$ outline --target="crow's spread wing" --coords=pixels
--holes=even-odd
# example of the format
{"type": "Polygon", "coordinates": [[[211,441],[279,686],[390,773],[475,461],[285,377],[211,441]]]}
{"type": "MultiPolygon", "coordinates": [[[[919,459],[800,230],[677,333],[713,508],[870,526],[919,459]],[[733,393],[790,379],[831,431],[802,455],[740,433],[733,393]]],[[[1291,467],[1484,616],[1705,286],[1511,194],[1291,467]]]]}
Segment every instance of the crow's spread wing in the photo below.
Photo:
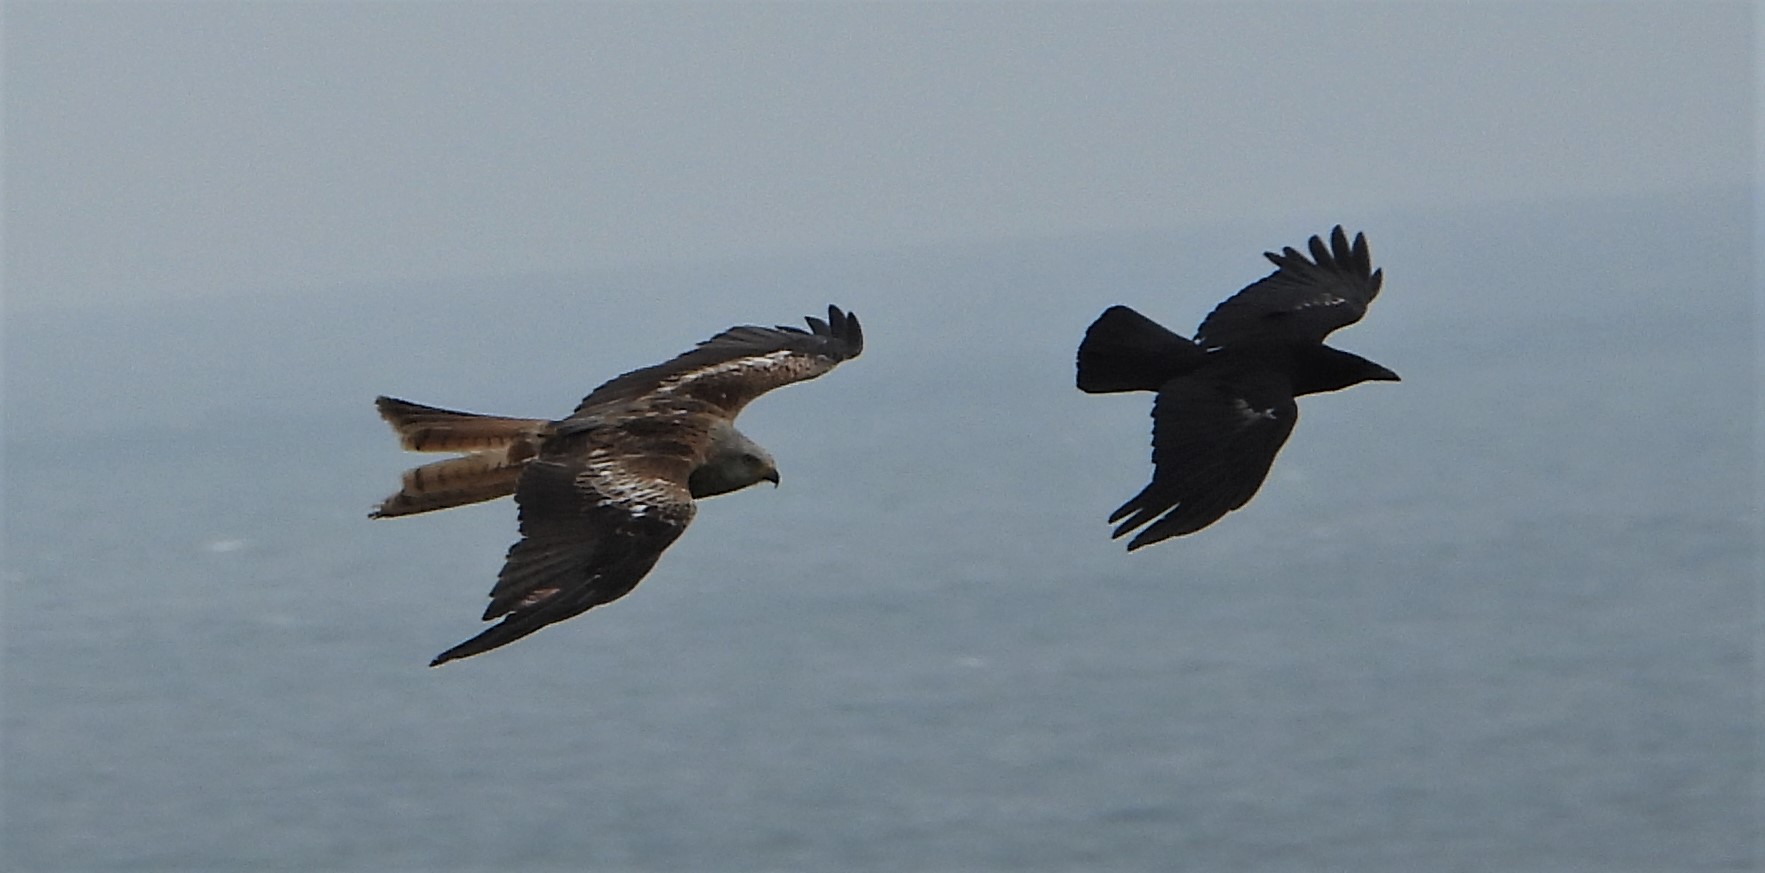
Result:
{"type": "Polygon", "coordinates": [[[1121,522],[1112,535],[1116,538],[1146,526],[1129,544],[1129,550],[1202,529],[1248,501],[1264,481],[1276,455],[1294,427],[1298,410],[1286,378],[1273,371],[1214,365],[1173,380],[1161,389],[1154,404],[1153,477],[1149,485],[1110,516],[1110,523],[1121,522]]]}
{"type": "Polygon", "coordinates": [[[1356,234],[1351,244],[1340,225],[1332,230],[1329,247],[1316,235],[1309,240],[1311,260],[1289,246],[1280,253],[1264,253],[1279,269],[1218,305],[1197,329],[1196,342],[1209,349],[1251,342],[1321,342],[1331,331],[1358,321],[1381,289],[1382,272],[1371,268],[1370,253],[1363,234],[1356,234]]]}
{"type": "Polygon", "coordinates": [[[479,635],[437,656],[431,666],[496,648],[625,595],[649,572],[665,549],[677,539],[694,515],[694,505],[685,485],[685,461],[630,455],[614,445],[596,445],[582,453],[543,456],[526,464],[514,494],[519,508],[521,540],[511,547],[483,618],[503,620],[479,635]]]}
{"type": "Polygon", "coordinates": [[[774,327],[738,326],[722,332],[669,361],[623,374],[598,387],[581,402],[571,418],[587,415],[604,406],[634,401],[653,405],[670,404],[688,400],[711,404],[725,418],[733,418],[749,401],[774,388],[816,377],[862,352],[863,334],[856,316],[829,305],[827,320],[807,316],[808,330],[783,325],[774,327]]]}

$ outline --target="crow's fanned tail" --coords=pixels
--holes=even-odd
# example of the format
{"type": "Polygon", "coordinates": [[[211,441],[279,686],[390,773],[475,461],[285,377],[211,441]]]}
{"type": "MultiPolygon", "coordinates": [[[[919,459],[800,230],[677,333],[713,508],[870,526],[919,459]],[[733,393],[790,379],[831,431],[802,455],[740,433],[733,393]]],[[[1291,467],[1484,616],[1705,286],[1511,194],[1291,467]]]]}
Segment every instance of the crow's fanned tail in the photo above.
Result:
{"type": "Polygon", "coordinates": [[[1108,393],[1158,390],[1166,381],[1199,362],[1205,356],[1198,346],[1127,306],[1118,305],[1108,308],[1088,329],[1077,352],[1077,388],[1087,393],[1108,393]]]}

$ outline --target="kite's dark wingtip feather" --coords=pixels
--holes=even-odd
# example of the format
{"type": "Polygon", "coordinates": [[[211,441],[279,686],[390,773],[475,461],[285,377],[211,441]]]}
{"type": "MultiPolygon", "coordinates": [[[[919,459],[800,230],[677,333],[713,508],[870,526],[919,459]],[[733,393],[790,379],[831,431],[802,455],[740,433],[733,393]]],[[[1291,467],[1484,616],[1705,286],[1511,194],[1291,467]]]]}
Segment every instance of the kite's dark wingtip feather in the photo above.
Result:
{"type": "Polygon", "coordinates": [[[825,320],[817,316],[804,316],[810,330],[806,331],[799,327],[778,326],[779,330],[800,334],[806,334],[835,342],[845,347],[842,353],[838,353],[841,360],[856,357],[862,351],[863,343],[862,332],[856,315],[829,304],[827,311],[827,316],[825,320]]]}
{"type": "Polygon", "coordinates": [[[838,307],[829,305],[829,320],[833,325],[836,333],[849,347],[848,357],[857,357],[863,351],[863,335],[860,323],[855,313],[842,311],[838,307]]]}

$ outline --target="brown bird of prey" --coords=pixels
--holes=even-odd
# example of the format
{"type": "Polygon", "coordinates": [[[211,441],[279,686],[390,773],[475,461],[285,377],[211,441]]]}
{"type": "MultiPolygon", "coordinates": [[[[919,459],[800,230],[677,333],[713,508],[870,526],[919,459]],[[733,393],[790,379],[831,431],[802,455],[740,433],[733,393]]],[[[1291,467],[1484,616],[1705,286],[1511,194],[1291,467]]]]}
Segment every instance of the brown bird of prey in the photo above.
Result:
{"type": "Polygon", "coordinates": [[[440,409],[383,396],[375,404],[406,450],[461,455],[407,470],[400,491],[384,500],[370,516],[382,518],[415,514],[515,495],[521,538],[510,548],[482,619],[502,621],[434,658],[431,666],[494,649],[629,593],[693,519],[696,499],[735,491],[763,481],[780,482],[776,465],[766,451],[734,428],[734,419],[747,403],[773,388],[816,377],[862,352],[863,335],[857,318],[830,305],[827,319],[807,317],[809,328],[740,326],[726,330],[671,360],[620,375],[593,390],[567,418],[554,421],[490,416],[440,409]]]}
{"type": "Polygon", "coordinates": [[[1279,268],[1220,304],[1200,325],[1192,342],[1125,306],[1111,306],[1089,327],[1077,353],[1077,388],[1088,393],[1155,391],[1152,482],[1108,517],[1116,538],[1145,526],[1129,543],[1129,550],[1198,531],[1248,502],[1260,487],[1297,420],[1297,396],[1338,390],[1366,381],[1397,381],[1400,377],[1381,365],[1322,344],[1329,332],[1360,320],[1382,286],[1382,271],[1372,270],[1365,237],[1357,233],[1351,245],[1340,225],[1333,230],[1328,247],[1317,235],[1309,239],[1310,259],[1291,247],[1264,255],[1279,268]]]}

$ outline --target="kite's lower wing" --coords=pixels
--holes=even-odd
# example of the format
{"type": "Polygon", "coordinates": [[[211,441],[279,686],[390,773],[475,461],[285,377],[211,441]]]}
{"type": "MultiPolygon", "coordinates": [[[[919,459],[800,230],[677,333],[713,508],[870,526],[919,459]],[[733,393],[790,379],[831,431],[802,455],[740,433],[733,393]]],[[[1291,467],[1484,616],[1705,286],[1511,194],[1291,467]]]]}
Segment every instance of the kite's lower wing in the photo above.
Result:
{"type": "Polygon", "coordinates": [[[1256,493],[1297,420],[1297,407],[1286,379],[1273,372],[1211,367],[1173,380],[1161,389],[1154,406],[1154,473],[1151,484],[1109,516],[1110,523],[1121,522],[1111,536],[1119,537],[1149,524],[1129,544],[1130,550],[1202,529],[1248,501],[1256,493]]]}
{"type": "Polygon", "coordinates": [[[693,505],[683,486],[656,480],[631,480],[623,470],[592,453],[580,461],[544,459],[529,462],[516,491],[522,537],[510,550],[483,618],[503,620],[477,636],[437,656],[430,666],[488,651],[625,595],[637,585],[692,519],[693,505]]]}

